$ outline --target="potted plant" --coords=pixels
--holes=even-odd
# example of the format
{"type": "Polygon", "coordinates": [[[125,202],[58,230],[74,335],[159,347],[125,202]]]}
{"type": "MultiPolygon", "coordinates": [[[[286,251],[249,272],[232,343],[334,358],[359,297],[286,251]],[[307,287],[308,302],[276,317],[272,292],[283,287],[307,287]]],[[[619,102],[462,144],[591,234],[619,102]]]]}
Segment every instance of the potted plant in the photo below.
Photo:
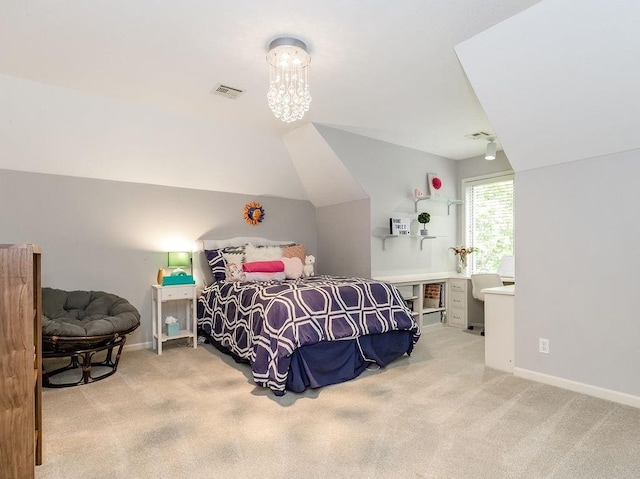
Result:
{"type": "Polygon", "coordinates": [[[422,224],[422,228],[420,232],[421,236],[427,236],[428,232],[426,228],[426,224],[430,222],[430,214],[426,212],[423,212],[418,215],[418,222],[422,224]]]}

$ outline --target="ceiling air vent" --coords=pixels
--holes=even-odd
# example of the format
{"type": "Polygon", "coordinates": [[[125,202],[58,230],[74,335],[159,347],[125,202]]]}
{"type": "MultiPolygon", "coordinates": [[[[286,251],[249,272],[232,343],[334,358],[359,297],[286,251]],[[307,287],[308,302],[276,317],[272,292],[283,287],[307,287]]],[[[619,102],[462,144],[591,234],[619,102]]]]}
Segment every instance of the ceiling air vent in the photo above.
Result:
{"type": "Polygon", "coordinates": [[[215,94],[223,96],[227,98],[234,99],[238,98],[244,91],[240,89],[218,83],[210,93],[211,94],[215,94]]]}
{"type": "Polygon", "coordinates": [[[494,135],[484,131],[481,131],[467,135],[464,137],[469,138],[475,140],[480,139],[487,140],[496,136],[494,135]]]}

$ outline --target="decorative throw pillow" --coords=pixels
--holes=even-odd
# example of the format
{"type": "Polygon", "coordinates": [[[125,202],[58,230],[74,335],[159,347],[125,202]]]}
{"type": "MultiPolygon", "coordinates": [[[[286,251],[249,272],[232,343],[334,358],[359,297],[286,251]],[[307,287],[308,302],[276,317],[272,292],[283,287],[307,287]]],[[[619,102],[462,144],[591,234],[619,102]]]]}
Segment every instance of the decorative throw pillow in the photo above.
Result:
{"type": "Polygon", "coordinates": [[[244,257],[242,253],[229,253],[223,252],[222,255],[225,262],[225,281],[237,281],[242,279],[233,274],[237,271],[242,273],[243,269],[243,261],[244,257]]]}
{"type": "Polygon", "coordinates": [[[248,272],[280,272],[284,271],[284,263],[280,260],[276,260],[274,261],[264,261],[248,262],[243,264],[242,267],[243,271],[248,272]]]}
{"type": "Polygon", "coordinates": [[[212,274],[215,281],[220,281],[225,279],[225,263],[221,249],[217,249],[215,250],[205,250],[205,254],[208,263],[211,269],[212,274]]]}
{"type": "Polygon", "coordinates": [[[226,274],[225,281],[245,281],[245,274],[243,271],[241,266],[236,263],[227,263],[225,268],[226,274]]]}
{"type": "Polygon", "coordinates": [[[278,246],[264,246],[256,247],[251,244],[247,244],[245,247],[245,262],[247,263],[259,261],[264,261],[279,260],[283,255],[282,249],[278,246]]]}
{"type": "Polygon", "coordinates": [[[303,264],[298,257],[287,258],[289,257],[284,257],[280,260],[284,265],[284,272],[287,279],[297,279],[301,277],[303,273],[303,264]]]}
{"type": "Polygon", "coordinates": [[[282,247],[282,256],[289,258],[296,257],[300,258],[301,263],[304,264],[305,260],[306,253],[306,249],[304,244],[294,244],[292,245],[287,245],[282,247]]]}

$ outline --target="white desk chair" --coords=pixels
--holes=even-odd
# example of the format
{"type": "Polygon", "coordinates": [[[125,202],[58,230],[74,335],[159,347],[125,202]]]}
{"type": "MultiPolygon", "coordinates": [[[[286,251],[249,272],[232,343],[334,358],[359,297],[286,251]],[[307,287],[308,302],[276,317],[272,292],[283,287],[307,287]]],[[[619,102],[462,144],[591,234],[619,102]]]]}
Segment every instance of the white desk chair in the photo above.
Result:
{"type": "MultiPolygon", "coordinates": [[[[503,286],[503,282],[500,275],[496,273],[479,273],[471,275],[472,291],[472,296],[477,300],[484,302],[484,293],[482,293],[482,289],[493,287],[503,286]]],[[[484,325],[482,325],[481,335],[485,335],[484,325]]],[[[470,325],[469,329],[473,329],[473,325],[470,325]]]]}

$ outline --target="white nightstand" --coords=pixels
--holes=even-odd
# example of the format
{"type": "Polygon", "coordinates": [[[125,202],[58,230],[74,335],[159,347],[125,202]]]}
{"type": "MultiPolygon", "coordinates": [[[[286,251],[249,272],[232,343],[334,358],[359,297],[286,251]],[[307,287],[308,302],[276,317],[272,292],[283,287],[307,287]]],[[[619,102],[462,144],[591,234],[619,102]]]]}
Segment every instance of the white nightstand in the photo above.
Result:
{"type": "Polygon", "coordinates": [[[197,346],[197,330],[196,307],[196,287],[194,283],[193,285],[180,285],[170,286],[152,285],[152,309],[153,343],[154,347],[157,351],[158,355],[162,355],[162,345],[165,341],[182,338],[191,338],[194,350],[197,346]],[[162,313],[162,306],[164,302],[171,301],[181,301],[186,303],[185,311],[186,315],[185,322],[185,328],[180,330],[178,334],[174,336],[167,336],[164,331],[164,317],[162,313]]]}

